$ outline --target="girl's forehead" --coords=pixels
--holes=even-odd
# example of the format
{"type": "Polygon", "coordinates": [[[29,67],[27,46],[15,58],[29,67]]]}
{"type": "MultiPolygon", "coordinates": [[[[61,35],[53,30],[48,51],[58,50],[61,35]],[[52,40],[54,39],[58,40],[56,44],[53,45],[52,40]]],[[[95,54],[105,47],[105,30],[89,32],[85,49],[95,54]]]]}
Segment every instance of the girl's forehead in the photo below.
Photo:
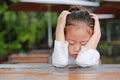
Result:
{"type": "Polygon", "coordinates": [[[70,25],[66,26],[66,31],[68,32],[73,31],[75,31],[78,30],[76,31],[80,30],[78,31],[83,30],[88,31],[86,30],[90,29],[87,25],[88,24],[73,24],[75,25],[70,25]],[[89,29],[87,29],[87,28],[88,28],[89,29]]]}
{"type": "Polygon", "coordinates": [[[70,40],[71,42],[71,40],[76,42],[80,42],[87,41],[90,39],[91,35],[83,32],[79,33],[80,32],[76,32],[74,33],[70,33],[66,35],[66,40],[70,40]]]}
{"type": "Polygon", "coordinates": [[[69,27],[74,29],[75,28],[84,28],[89,27],[88,24],[82,21],[74,21],[70,24],[66,25],[66,28],[70,28],[69,27]]]}
{"type": "Polygon", "coordinates": [[[70,25],[67,25],[65,29],[66,33],[75,32],[79,31],[77,32],[82,31],[83,31],[87,33],[92,34],[93,32],[93,31],[86,23],[82,22],[79,23],[70,25]]]}
{"type": "Polygon", "coordinates": [[[92,31],[88,26],[89,30],[88,30],[84,27],[80,27],[77,25],[70,25],[72,26],[68,26],[68,28],[66,30],[66,39],[68,39],[78,41],[86,41],[90,38],[92,34],[92,31]]]}
{"type": "Polygon", "coordinates": [[[68,26],[72,25],[70,26],[80,26],[78,27],[83,26],[88,26],[88,24],[83,21],[73,21],[73,23],[72,21],[70,25],[68,25],[68,26]]]}
{"type": "Polygon", "coordinates": [[[69,29],[68,30],[66,33],[67,36],[79,36],[77,37],[84,35],[82,36],[88,35],[92,35],[88,33],[87,30],[81,28],[77,28],[71,29],[73,28],[69,29]]]}

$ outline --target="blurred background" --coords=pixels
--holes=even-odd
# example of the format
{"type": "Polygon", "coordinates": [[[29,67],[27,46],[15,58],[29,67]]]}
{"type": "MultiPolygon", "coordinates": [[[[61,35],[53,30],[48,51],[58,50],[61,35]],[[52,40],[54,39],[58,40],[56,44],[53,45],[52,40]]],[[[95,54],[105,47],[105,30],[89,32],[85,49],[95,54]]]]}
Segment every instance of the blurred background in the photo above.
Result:
{"type": "Polygon", "coordinates": [[[67,10],[72,6],[76,5],[81,6],[83,6],[87,8],[89,12],[92,12],[97,14],[99,18],[101,27],[102,35],[100,42],[97,49],[100,53],[101,57],[101,62],[104,64],[119,64],[120,62],[120,0],[0,0],[0,63],[2,64],[6,63],[11,64],[24,63],[51,63],[51,55],[53,50],[55,37],[55,32],[57,20],[58,16],[62,10],[67,10]]]}

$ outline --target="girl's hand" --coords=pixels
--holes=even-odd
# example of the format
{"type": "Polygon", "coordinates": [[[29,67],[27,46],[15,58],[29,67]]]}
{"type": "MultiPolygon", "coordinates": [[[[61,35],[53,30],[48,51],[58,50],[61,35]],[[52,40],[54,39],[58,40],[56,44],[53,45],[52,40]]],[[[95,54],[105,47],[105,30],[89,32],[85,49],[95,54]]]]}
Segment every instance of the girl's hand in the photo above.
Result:
{"type": "Polygon", "coordinates": [[[66,10],[62,11],[58,18],[57,25],[57,27],[60,27],[65,28],[66,20],[67,15],[71,13],[70,12],[66,10]]]}
{"type": "Polygon", "coordinates": [[[89,48],[91,48],[96,49],[98,44],[101,37],[101,33],[99,20],[96,14],[92,13],[90,13],[91,16],[94,20],[94,30],[93,34],[90,39],[85,46],[89,48]]]}
{"type": "Polygon", "coordinates": [[[66,23],[66,18],[69,13],[70,15],[70,12],[68,11],[62,11],[58,18],[56,30],[56,40],[60,41],[65,42],[65,37],[64,30],[66,23]]]}
{"type": "Polygon", "coordinates": [[[99,20],[96,14],[92,13],[90,13],[91,17],[93,18],[95,22],[94,23],[94,33],[100,34],[98,35],[101,36],[101,33],[99,20]]]}

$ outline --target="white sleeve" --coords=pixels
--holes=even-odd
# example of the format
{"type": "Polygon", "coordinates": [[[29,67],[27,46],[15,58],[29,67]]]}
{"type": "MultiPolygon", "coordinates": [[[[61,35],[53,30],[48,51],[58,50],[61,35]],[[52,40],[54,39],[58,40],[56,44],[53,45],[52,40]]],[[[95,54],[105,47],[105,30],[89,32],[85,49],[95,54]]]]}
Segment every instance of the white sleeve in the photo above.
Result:
{"type": "Polygon", "coordinates": [[[82,67],[92,66],[100,64],[99,63],[100,55],[98,51],[94,49],[90,49],[83,47],[82,47],[80,52],[79,52],[77,57],[76,60],[76,64],[82,67]]]}
{"type": "Polygon", "coordinates": [[[53,53],[52,54],[52,64],[57,67],[63,67],[68,65],[68,45],[66,41],[66,43],[58,41],[55,40],[54,49],[53,53]]]}

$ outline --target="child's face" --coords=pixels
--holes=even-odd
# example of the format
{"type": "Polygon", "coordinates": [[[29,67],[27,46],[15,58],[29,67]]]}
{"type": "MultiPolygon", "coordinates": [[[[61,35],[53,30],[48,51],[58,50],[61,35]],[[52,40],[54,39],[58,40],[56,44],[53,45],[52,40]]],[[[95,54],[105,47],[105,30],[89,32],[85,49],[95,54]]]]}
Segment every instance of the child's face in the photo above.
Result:
{"type": "Polygon", "coordinates": [[[76,58],[78,54],[78,53],[81,49],[81,46],[85,46],[86,44],[89,40],[92,34],[92,30],[88,27],[84,27],[88,25],[84,24],[80,24],[78,25],[73,25],[67,26],[66,31],[66,36],[65,34],[66,39],[68,42],[69,43],[68,48],[69,55],[73,57],[74,58],[76,58]]]}

